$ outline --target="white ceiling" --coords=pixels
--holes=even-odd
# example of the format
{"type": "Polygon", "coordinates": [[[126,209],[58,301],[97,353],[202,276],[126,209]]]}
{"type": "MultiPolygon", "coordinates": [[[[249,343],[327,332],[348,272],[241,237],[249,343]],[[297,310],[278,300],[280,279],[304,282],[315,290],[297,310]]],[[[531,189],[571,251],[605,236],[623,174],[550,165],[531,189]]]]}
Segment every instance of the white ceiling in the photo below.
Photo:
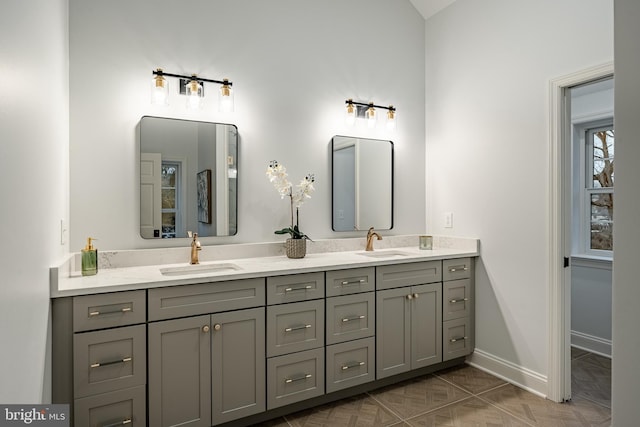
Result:
{"type": "Polygon", "coordinates": [[[409,0],[420,13],[421,13],[425,20],[451,4],[456,0],[409,0]]]}

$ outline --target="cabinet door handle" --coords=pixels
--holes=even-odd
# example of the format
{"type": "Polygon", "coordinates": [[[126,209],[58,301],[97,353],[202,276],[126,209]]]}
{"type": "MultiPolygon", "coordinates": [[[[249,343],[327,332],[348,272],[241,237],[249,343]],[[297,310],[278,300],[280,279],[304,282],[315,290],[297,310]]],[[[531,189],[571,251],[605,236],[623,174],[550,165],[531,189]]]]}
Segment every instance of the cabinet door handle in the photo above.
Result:
{"type": "Polygon", "coordinates": [[[449,268],[449,272],[463,271],[467,271],[468,269],[468,267],[464,265],[460,265],[458,266],[453,266],[449,268]]]}
{"type": "Polygon", "coordinates": [[[221,324],[214,324],[214,327],[213,327],[215,331],[219,331],[221,328],[221,324]]]}
{"type": "Polygon", "coordinates": [[[360,284],[365,283],[366,280],[364,279],[358,279],[360,280],[346,281],[342,281],[341,284],[343,286],[347,285],[360,284]]]}
{"type": "Polygon", "coordinates": [[[342,322],[349,322],[351,321],[364,319],[367,316],[363,315],[359,315],[361,316],[357,316],[348,318],[344,318],[343,317],[342,322]]]}
{"type": "Polygon", "coordinates": [[[100,427],[114,427],[123,425],[127,425],[132,423],[132,419],[128,418],[129,419],[125,419],[122,421],[114,423],[106,424],[101,425],[100,427]]]}
{"type": "Polygon", "coordinates": [[[418,299],[419,298],[419,294],[418,293],[414,293],[413,296],[414,299],[418,299]]]}
{"type": "Polygon", "coordinates": [[[468,339],[469,338],[465,336],[463,337],[453,338],[449,340],[450,343],[454,343],[458,341],[463,341],[468,339]]]}
{"type": "Polygon", "coordinates": [[[132,357],[126,357],[122,359],[105,362],[100,362],[94,363],[90,365],[91,368],[95,368],[107,366],[117,364],[124,363],[132,361],[132,357]]]}
{"type": "Polygon", "coordinates": [[[409,300],[412,300],[413,299],[413,295],[412,294],[408,294],[407,296],[406,294],[406,298],[409,300]]]}
{"type": "Polygon", "coordinates": [[[122,308],[117,310],[105,311],[93,311],[89,312],[89,317],[93,317],[101,315],[111,314],[120,313],[125,313],[130,312],[132,311],[132,307],[124,307],[122,308]]]}
{"type": "Polygon", "coordinates": [[[209,332],[210,328],[209,325],[205,325],[202,327],[202,331],[206,333],[209,332]]]}
{"type": "Polygon", "coordinates": [[[292,327],[287,328],[283,331],[287,332],[291,332],[294,331],[307,329],[312,327],[312,325],[311,324],[307,324],[302,326],[292,327]]]}
{"type": "Polygon", "coordinates": [[[469,300],[469,298],[465,298],[461,299],[451,299],[449,302],[452,304],[458,303],[465,302],[469,300]]]}
{"type": "Polygon", "coordinates": [[[298,291],[305,290],[309,290],[313,288],[313,286],[312,285],[308,285],[303,287],[299,287],[293,288],[294,287],[286,288],[284,289],[285,293],[288,292],[298,291]]]}
{"type": "Polygon", "coordinates": [[[344,365],[340,368],[343,370],[347,370],[352,368],[361,366],[365,365],[365,362],[363,361],[359,362],[357,362],[350,364],[344,365]]]}
{"type": "Polygon", "coordinates": [[[289,378],[285,379],[285,383],[289,384],[294,382],[308,379],[312,377],[312,374],[308,374],[293,378],[289,378]]]}

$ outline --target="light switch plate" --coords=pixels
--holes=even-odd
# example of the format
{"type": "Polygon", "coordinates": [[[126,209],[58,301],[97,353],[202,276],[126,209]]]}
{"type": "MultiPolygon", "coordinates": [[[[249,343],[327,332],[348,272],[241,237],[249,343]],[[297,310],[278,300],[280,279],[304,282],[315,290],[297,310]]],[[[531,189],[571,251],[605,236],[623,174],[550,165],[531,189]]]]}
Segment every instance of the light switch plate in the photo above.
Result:
{"type": "Polygon", "coordinates": [[[445,228],[453,228],[453,213],[451,212],[445,212],[444,225],[445,228]]]}

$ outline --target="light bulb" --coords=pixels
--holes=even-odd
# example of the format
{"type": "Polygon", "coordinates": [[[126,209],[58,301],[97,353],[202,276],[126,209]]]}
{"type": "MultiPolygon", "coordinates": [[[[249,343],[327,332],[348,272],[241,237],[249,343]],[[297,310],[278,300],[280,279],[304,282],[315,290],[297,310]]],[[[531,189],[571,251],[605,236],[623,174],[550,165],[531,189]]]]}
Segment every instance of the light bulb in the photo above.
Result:
{"type": "Polygon", "coordinates": [[[158,74],[153,77],[151,83],[151,103],[155,105],[168,105],[169,85],[168,81],[163,77],[162,73],[162,69],[157,69],[158,74]]]}
{"type": "Polygon", "coordinates": [[[349,99],[347,103],[346,110],[346,114],[345,118],[346,124],[351,126],[355,124],[356,119],[357,115],[357,109],[356,105],[353,104],[351,99],[349,99]]]}
{"type": "Polygon", "coordinates": [[[387,120],[386,125],[387,129],[392,131],[396,129],[397,123],[396,116],[396,112],[392,105],[391,107],[390,105],[388,112],[387,113],[387,120]]]}
{"type": "Polygon", "coordinates": [[[366,111],[367,125],[370,128],[374,128],[376,125],[376,115],[375,110],[372,103],[366,111]]]}
{"type": "Polygon", "coordinates": [[[228,79],[224,79],[223,82],[224,82],[220,88],[219,95],[219,112],[234,112],[234,96],[232,87],[229,83],[228,79]]]}
{"type": "Polygon", "coordinates": [[[201,84],[197,80],[193,79],[187,83],[186,87],[187,103],[187,109],[198,109],[202,107],[203,89],[201,84]]]}

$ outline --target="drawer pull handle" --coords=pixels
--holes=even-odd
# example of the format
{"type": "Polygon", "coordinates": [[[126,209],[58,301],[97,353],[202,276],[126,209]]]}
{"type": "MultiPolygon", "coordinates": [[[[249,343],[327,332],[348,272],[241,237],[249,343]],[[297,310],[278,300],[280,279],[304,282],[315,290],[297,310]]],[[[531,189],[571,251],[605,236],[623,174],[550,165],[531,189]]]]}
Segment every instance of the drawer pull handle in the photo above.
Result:
{"type": "Polygon", "coordinates": [[[116,364],[129,362],[132,361],[132,357],[127,357],[122,359],[106,362],[101,362],[95,363],[90,365],[91,368],[95,368],[112,365],[116,364]]]}
{"type": "Polygon", "coordinates": [[[468,337],[464,336],[466,337],[453,338],[449,340],[450,343],[454,343],[458,341],[463,341],[468,339],[468,337]]]}
{"type": "Polygon", "coordinates": [[[344,318],[343,317],[342,322],[349,322],[351,321],[365,319],[366,316],[364,315],[359,315],[361,316],[357,316],[349,318],[344,318]]]}
{"type": "Polygon", "coordinates": [[[313,286],[311,285],[306,285],[308,286],[293,288],[285,288],[284,292],[289,292],[305,290],[309,290],[313,288],[313,286]]]}
{"type": "Polygon", "coordinates": [[[459,265],[461,266],[454,266],[449,268],[449,272],[466,271],[468,271],[468,267],[463,265],[459,265]]]}
{"type": "Polygon", "coordinates": [[[114,427],[123,425],[127,425],[132,423],[132,419],[125,419],[124,421],[109,424],[105,424],[101,426],[103,427],[114,427]]]}
{"type": "Polygon", "coordinates": [[[345,365],[344,365],[340,368],[343,370],[347,370],[351,368],[357,367],[365,365],[365,362],[363,361],[359,362],[356,362],[351,364],[345,365]]]}
{"type": "Polygon", "coordinates": [[[358,279],[360,280],[348,281],[343,281],[342,280],[341,285],[345,286],[346,285],[360,284],[365,283],[366,280],[364,279],[358,279]]]}
{"type": "Polygon", "coordinates": [[[91,317],[108,314],[123,313],[131,312],[133,308],[129,307],[124,307],[121,309],[109,311],[95,311],[89,312],[89,316],[91,317]]]}
{"type": "Polygon", "coordinates": [[[289,378],[285,379],[285,383],[289,384],[294,382],[308,379],[312,377],[312,374],[308,374],[293,378],[289,378]]]}
{"type": "Polygon", "coordinates": [[[285,329],[285,332],[290,332],[294,331],[307,329],[312,327],[312,325],[311,324],[307,324],[305,325],[294,327],[290,327],[285,329]]]}
{"type": "Polygon", "coordinates": [[[465,302],[469,300],[469,298],[465,298],[461,299],[451,299],[449,302],[452,304],[463,302],[465,302]]]}

